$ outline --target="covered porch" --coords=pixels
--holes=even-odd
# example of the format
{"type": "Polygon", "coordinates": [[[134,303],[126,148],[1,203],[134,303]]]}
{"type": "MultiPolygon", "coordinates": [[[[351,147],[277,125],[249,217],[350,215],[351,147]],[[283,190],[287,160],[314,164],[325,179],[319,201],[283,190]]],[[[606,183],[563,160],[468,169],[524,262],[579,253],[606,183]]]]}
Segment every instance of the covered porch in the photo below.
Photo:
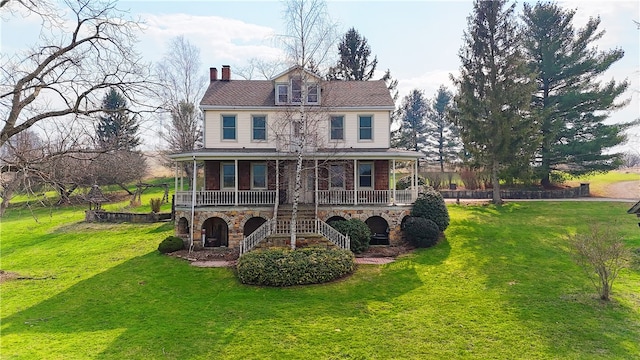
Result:
{"type": "MultiPolygon", "coordinates": [[[[176,161],[175,202],[176,207],[255,206],[268,206],[293,203],[296,172],[296,161],[295,154],[261,150],[234,151],[208,149],[186,154],[177,154],[170,157],[176,161]],[[190,179],[184,169],[191,169],[190,179]]],[[[297,203],[304,204],[352,206],[365,205],[405,205],[413,203],[418,196],[417,175],[417,165],[418,153],[393,149],[361,149],[357,151],[329,152],[317,152],[304,157],[300,176],[301,186],[297,203]],[[410,176],[412,186],[406,190],[396,190],[394,186],[399,178],[410,176]]]]}

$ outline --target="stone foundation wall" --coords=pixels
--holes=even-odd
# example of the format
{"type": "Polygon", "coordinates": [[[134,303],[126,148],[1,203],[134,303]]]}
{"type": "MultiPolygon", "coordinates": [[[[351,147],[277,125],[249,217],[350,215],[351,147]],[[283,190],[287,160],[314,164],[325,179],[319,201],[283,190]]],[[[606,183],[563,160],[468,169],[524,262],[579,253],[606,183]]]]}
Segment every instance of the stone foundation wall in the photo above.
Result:
{"type": "Polygon", "coordinates": [[[131,223],[151,223],[171,220],[171,213],[133,213],[113,212],[109,212],[97,210],[87,210],[85,213],[85,222],[95,222],[118,223],[126,222],[131,223]]]}
{"type": "MultiPolygon", "coordinates": [[[[208,218],[217,217],[222,219],[228,224],[228,243],[230,248],[239,248],[240,244],[244,237],[244,224],[253,217],[261,217],[265,219],[271,219],[273,215],[273,207],[267,208],[245,208],[223,209],[197,209],[194,217],[193,236],[195,249],[202,249],[201,231],[203,224],[208,218]]],[[[389,226],[389,240],[391,245],[399,245],[402,241],[402,233],[400,227],[403,219],[410,214],[411,206],[357,207],[356,208],[342,207],[319,208],[318,217],[324,221],[334,216],[339,216],[348,219],[355,218],[365,221],[370,217],[379,216],[385,219],[389,226]]],[[[191,210],[176,209],[176,222],[175,234],[188,240],[189,225],[186,232],[179,228],[179,220],[184,217],[188,222],[191,217],[191,210]]]]}

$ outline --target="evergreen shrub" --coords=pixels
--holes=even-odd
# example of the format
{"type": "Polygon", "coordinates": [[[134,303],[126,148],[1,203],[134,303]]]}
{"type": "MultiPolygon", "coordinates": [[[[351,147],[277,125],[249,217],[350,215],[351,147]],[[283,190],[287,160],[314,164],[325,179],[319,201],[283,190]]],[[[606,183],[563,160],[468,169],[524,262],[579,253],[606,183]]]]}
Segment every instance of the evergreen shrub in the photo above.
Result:
{"type": "Polygon", "coordinates": [[[437,191],[430,187],[427,187],[414,203],[411,212],[411,216],[418,217],[422,217],[431,220],[436,223],[440,231],[444,232],[449,225],[450,219],[444,199],[438,190],[437,191]]]}
{"type": "Polygon", "coordinates": [[[184,249],[184,244],[183,240],[179,237],[173,236],[168,236],[159,244],[158,249],[159,252],[164,254],[184,249]]]}
{"type": "Polygon", "coordinates": [[[433,246],[438,242],[440,231],[437,224],[432,220],[420,217],[411,217],[405,222],[404,229],[405,237],[413,246],[425,248],[433,246]]]}
{"type": "Polygon", "coordinates": [[[348,220],[332,221],[329,225],[344,235],[348,235],[350,239],[350,249],[355,253],[360,253],[368,249],[370,244],[371,232],[368,226],[362,220],[356,219],[350,219],[348,220]]]}
{"type": "Polygon", "coordinates": [[[310,247],[295,250],[285,249],[278,249],[256,250],[241,256],[237,264],[237,274],[240,282],[244,284],[280,287],[298,285],[315,284],[328,282],[345,276],[355,271],[355,259],[351,251],[333,248],[310,247]]]}

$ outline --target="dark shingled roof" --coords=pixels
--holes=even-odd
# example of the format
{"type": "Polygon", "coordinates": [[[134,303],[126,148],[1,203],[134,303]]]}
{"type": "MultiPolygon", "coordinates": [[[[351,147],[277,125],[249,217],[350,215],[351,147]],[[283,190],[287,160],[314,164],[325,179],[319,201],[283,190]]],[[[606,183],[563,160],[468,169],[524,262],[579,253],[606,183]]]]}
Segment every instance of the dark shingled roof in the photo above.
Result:
{"type": "MultiPolygon", "coordinates": [[[[210,82],[209,86],[200,104],[202,106],[220,106],[275,107],[275,97],[274,82],[270,80],[237,80],[223,81],[219,80],[210,82]]],[[[322,81],[321,86],[321,96],[322,106],[331,107],[394,107],[394,103],[384,81],[322,81]]]]}

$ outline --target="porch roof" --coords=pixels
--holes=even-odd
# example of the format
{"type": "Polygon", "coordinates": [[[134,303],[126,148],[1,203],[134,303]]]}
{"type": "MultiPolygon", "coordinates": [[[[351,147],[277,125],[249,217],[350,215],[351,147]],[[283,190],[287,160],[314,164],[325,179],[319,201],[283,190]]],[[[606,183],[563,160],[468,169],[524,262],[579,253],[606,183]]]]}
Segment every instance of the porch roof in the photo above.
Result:
{"type": "MultiPolygon", "coordinates": [[[[297,154],[293,152],[284,152],[273,149],[217,149],[210,148],[206,149],[201,149],[190,152],[172,154],[167,157],[177,161],[225,160],[292,160],[296,158],[297,154]]],[[[315,152],[303,155],[306,160],[320,159],[351,160],[399,160],[403,161],[412,160],[416,160],[424,155],[421,153],[407,150],[384,148],[358,149],[347,148],[343,149],[319,149],[315,152]]]]}

